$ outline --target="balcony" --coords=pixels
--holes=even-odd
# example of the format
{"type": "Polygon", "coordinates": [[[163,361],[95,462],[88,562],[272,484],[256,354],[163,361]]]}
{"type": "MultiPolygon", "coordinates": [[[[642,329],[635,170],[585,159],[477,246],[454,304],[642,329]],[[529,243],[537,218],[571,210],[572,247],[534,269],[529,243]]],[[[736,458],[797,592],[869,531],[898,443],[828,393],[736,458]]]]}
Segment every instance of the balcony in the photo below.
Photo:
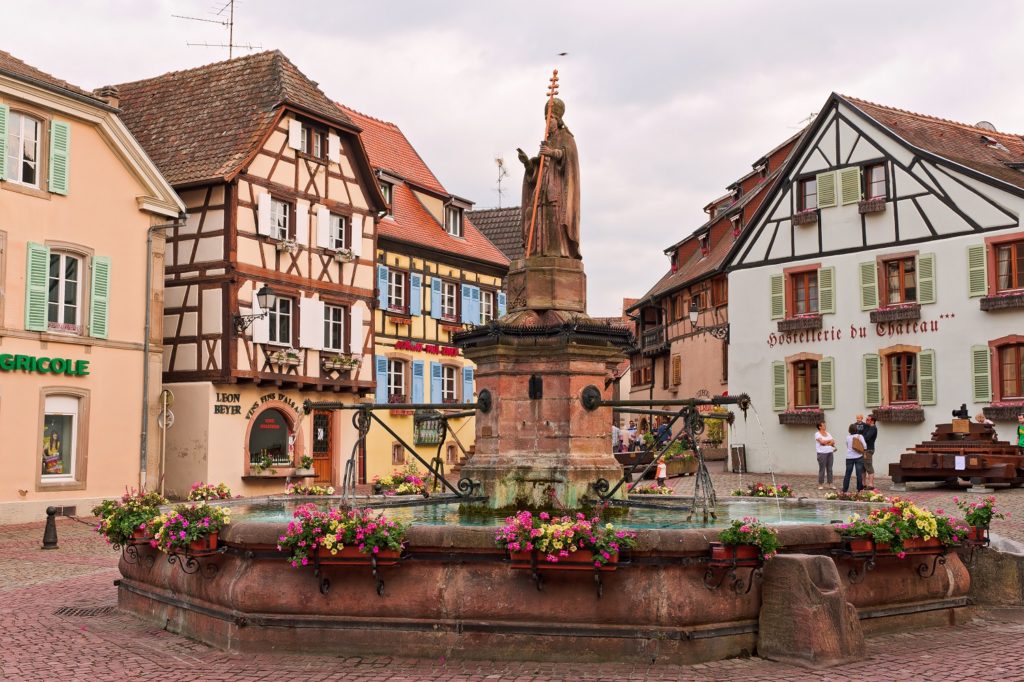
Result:
{"type": "Polygon", "coordinates": [[[890,322],[912,321],[921,319],[921,308],[920,304],[914,303],[905,303],[879,308],[870,312],[870,321],[874,324],[890,322]]]}
{"type": "Polygon", "coordinates": [[[806,314],[777,321],[777,330],[782,333],[789,333],[803,331],[812,331],[822,329],[822,318],[821,314],[806,314]]]}
{"type": "Polygon", "coordinates": [[[994,295],[984,297],[980,299],[980,309],[983,311],[988,311],[1024,308],[1024,291],[1012,291],[1008,292],[1001,292],[994,295]]]}
{"type": "Polygon", "coordinates": [[[645,355],[655,355],[667,351],[669,346],[667,340],[666,328],[662,325],[657,326],[644,329],[641,336],[641,352],[645,355]]]}

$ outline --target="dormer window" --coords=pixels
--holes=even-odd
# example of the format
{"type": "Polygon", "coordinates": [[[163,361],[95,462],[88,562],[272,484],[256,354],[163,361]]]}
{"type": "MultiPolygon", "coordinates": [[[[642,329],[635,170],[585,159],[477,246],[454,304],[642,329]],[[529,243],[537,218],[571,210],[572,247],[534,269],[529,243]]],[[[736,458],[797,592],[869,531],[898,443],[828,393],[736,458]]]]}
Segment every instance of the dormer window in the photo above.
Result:
{"type": "Polygon", "coordinates": [[[699,237],[699,245],[702,257],[707,257],[710,251],[710,236],[707,232],[699,237]]]}
{"type": "Polygon", "coordinates": [[[463,237],[463,213],[461,208],[451,206],[447,206],[445,213],[445,229],[447,233],[453,236],[459,237],[463,237]]]}
{"type": "Polygon", "coordinates": [[[768,175],[768,163],[766,160],[758,163],[754,165],[754,169],[761,179],[768,175]]]}
{"type": "Polygon", "coordinates": [[[738,214],[731,216],[730,219],[733,229],[733,237],[738,238],[741,232],[742,228],[742,213],[738,213],[738,214]]]}
{"type": "Polygon", "coordinates": [[[391,183],[381,181],[379,184],[381,193],[385,201],[387,208],[387,215],[393,215],[392,204],[393,187],[391,183]]]}

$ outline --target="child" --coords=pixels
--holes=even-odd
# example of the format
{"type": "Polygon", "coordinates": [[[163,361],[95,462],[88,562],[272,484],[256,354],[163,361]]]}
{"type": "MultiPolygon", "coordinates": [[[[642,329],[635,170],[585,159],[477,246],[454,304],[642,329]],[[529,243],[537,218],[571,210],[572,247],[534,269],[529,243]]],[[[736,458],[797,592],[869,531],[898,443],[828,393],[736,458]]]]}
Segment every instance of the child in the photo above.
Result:
{"type": "Polygon", "coordinates": [[[667,466],[664,460],[659,460],[656,469],[656,479],[658,487],[664,487],[666,483],[667,475],[667,466]]]}

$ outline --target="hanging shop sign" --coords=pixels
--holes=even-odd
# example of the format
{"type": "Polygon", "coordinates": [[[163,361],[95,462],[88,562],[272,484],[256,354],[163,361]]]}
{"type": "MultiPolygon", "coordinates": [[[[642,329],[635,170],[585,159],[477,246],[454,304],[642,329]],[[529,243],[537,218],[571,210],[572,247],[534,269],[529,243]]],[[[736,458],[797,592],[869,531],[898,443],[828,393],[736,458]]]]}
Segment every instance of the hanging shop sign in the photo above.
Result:
{"type": "Polygon", "coordinates": [[[68,376],[86,376],[90,374],[89,369],[90,360],[73,360],[69,358],[56,358],[22,355],[0,354],[0,372],[11,372],[22,371],[30,373],[49,374],[56,374],[68,376]]]}

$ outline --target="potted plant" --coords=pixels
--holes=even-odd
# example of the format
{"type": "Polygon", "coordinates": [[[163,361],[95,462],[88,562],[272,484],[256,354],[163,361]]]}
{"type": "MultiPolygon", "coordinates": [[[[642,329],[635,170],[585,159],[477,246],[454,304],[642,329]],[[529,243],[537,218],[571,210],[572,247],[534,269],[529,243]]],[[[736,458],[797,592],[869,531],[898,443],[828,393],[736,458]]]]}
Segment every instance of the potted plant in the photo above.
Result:
{"type": "Polygon", "coordinates": [[[980,502],[969,502],[965,499],[961,500],[958,496],[953,498],[954,503],[963,514],[964,521],[969,528],[968,540],[974,542],[987,542],[992,518],[1005,519],[1005,514],[995,510],[995,496],[988,496],[980,502]]]}
{"type": "Polygon", "coordinates": [[[684,437],[672,443],[664,457],[668,477],[674,477],[696,474],[698,465],[696,458],[691,450],[692,446],[684,437]]]}
{"type": "Polygon", "coordinates": [[[305,566],[312,562],[316,564],[331,564],[368,565],[374,559],[378,565],[392,565],[398,562],[405,537],[406,527],[368,508],[345,511],[335,508],[320,510],[316,504],[310,503],[299,507],[295,512],[285,534],[278,537],[277,549],[287,554],[287,558],[293,567],[305,566]]]}
{"type": "Polygon", "coordinates": [[[825,494],[825,500],[851,501],[862,502],[890,502],[891,500],[876,489],[868,490],[866,489],[858,492],[853,492],[831,491],[825,494]]]}
{"type": "Polygon", "coordinates": [[[675,491],[671,488],[666,486],[662,486],[652,483],[641,486],[639,484],[630,490],[630,494],[663,495],[674,495],[675,491]]]}
{"type": "Polygon", "coordinates": [[[428,495],[426,482],[420,477],[419,472],[415,464],[409,464],[403,471],[394,471],[391,475],[381,476],[376,476],[371,480],[374,494],[389,496],[416,495],[428,495]]]}
{"type": "Polygon", "coordinates": [[[514,568],[529,568],[535,565],[547,568],[569,570],[614,570],[621,550],[636,546],[636,533],[620,530],[596,517],[589,519],[582,513],[570,516],[553,517],[542,511],[535,517],[531,511],[521,511],[507,518],[496,534],[496,544],[508,551],[514,568]]]}
{"type": "Polygon", "coordinates": [[[298,477],[307,476],[314,476],[315,474],[313,467],[314,461],[312,456],[308,455],[304,455],[300,461],[300,466],[294,470],[294,475],[298,477]]]}
{"type": "Polygon", "coordinates": [[[783,411],[779,413],[778,417],[780,425],[815,426],[824,420],[824,411],[819,408],[798,408],[783,411]]]}
{"type": "Polygon", "coordinates": [[[306,496],[326,496],[335,494],[335,489],[331,486],[296,484],[286,484],[285,495],[306,496]]]}
{"type": "Polygon", "coordinates": [[[342,263],[352,262],[355,258],[353,252],[347,248],[341,248],[334,251],[332,255],[333,259],[337,262],[344,262],[342,263]]]}
{"type": "Polygon", "coordinates": [[[836,526],[842,533],[850,551],[859,552],[869,551],[890,552],[900,558],[910,554],[935,554],[945,552],[944,548],[960,543],[967,536],[967,528],[953,519],[917,506],[909,501],[894,498],[890,506],[872,510],[866,518],[855,514],[849,522],[836,526]]]}
{"type": "Polygon", "coordinates": [[[349,355],[331,355],[322,357],[322,365],[325,370],[331,370],[346,371],[354,369],[360,364],[360,358],[349,355]]]}
{"type": "Polygon", "coordinates": [[[270,354],[270,359],[273,364],[280,366],[298,366],[301,362],[301,355],[298,349],[291,348],[276,350],[270,354]]]}
{"type": "Polygon", "coordinates": [[[229,487],[225,483],[212,484],[197,482],[191,488],[187,498],[190,501],[202,501],[232,499],[232,493],[229,487]]]}
{"type": "Polygon", "coordinates": [[[154,546],[167,553],[175,553],[184,552],[191,555],[200,555],[213,552],[217,549],[219,533],[230,521],[230,511],[227,507],[210,505],[205,502],[177,505],[172,511],[157,518],[158,528],[154,538],[154,546]]]}
{"type": "Polygon", "coordinates": [[[92,509],[92,514],[100,519],[95,530],[104,537],[107,543],[119,548],[131,544],[146,544],[152,535],[149,521],[159,513],[159,507],[168,503],[165,498],[154,492],[138,492],[133,489],[128,491],[118,500],[105,500],[92,509]]]}
{"type": "Polygon", "coordinates": [[[720,531],[717,542],[711,542],[711,562],[760,562],[773,556],[778,552],[779,544],[776,530],[767,526],[755,517],[744,517],[746,518],[733,520],[730,526],[720,531]]]}
{"type": "Polygon", "coordinates": [[[261,452],[256,460],[250,462],[250,474],[256,476],[261,476],[268,471],[271,476],[276,475],[276,469],[274,469],[273,457],[265,450],[261,452]]]}
{"type": "Polygon", "coordinates": [[[731,494],[735,496],[784,498],[790,498],[794,496],[794,491],[791,485],[785,484],[780,484],[777,486],[760,482],[748,484],[746,488],[733,490],[731,494]]]}

